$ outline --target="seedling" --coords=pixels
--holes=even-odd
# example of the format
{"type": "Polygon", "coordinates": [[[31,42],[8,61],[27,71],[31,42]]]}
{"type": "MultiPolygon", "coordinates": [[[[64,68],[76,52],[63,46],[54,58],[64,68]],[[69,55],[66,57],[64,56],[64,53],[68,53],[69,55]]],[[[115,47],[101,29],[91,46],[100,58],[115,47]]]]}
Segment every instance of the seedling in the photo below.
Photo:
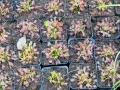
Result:
{"type": "Polygon", "coordinates": [[[35,5],[35,1],[33,0],[23,0],[25,1],[20,1],[20,5],[21,6],[17,5],[17,10],[19,13],[23,12],[27,12],[32,10],[35,9],[40,9],[42,7],[40,6],[35,5]]]}
{"type": "Polygon", "coordinates": [[[102,68],[98,68],[101,70],[101,74],[100,77],[103,83],[104,82],[107,80],[108,82],[112,81],[110,82],[115,83],[116,79],[116,78],[120,78],[120,76],[117,72],[116,69],[112,68],[114,67],[114,63],[116,62],[112,61],[110,63],[106,63],[103,67],[102,65],[102,68]]]}
{"type": "MultiPolygon", "coordinates": [[[[119,54],[120,56],[120,51],[119,51],[116,56],[114,64],[114,70],[118,71],[117,70],[119,63],[120,65],[120,60],[118,60],[119,54]]],[[[113,84],[112,89],[115,90],[119,87],[120,87],[120,80],[119,80],[114,83],[113,84]]],[[[120,79],[120,76],[119,77],[120,79]]]]}
{"type": "Polygon", "coordinates": [[[87,25],[84,25],[83,20],[80,19],[76,21],[74,19],[72,22],[70,28],[71,34],[70,32],[71,35],[75,34],[75,37],[77,33],[82,33],[82,36],[85,36],[85,31],[84,33],[85,29],[85,26],[87,25]]]}
{"type": "Polygon", "coordinates": [[[67,47],[62,43],[64,42],[57,42],[56,40],[55,44],[48,43],[48,48],[44,49],[42,52],[44,53],[46,57],[49,61],[50,62],[52,62],[57,61],[55,62],[59,61],[60,56],[61,57],[68,57],[69,56],[67,47]],[[52,59],[52,60],[51,61],[51,59],[52,59]]]}
{"type": "Polygon", "coordinates": [[[63,2],[59,2],[59,0],[51,0],[51,1],[46,4],[45,4],[44,8],[47,9],[48,12],[50,12],[54,11],[55,12],[55,16],[56,15],[61,12],[64,12],[64,10],[59,8],[63,5],[63,2]]]}
{"type": "Polygon", "coordinates": [[[10,90],[11,90],[12,84],[12,82],[13,84],[12,79],[7,72],[5,73],[3,73],[0,69],[0,90],[7,90],[5,89],[10,90]]]}
{"type": "Polygon", "coordinates": [[[16,56],[14,51],[11,50],[9,46],[5,47],[0,46],[0,65],[2,65],[2,69],[6,68],[6,64],[10,65],[9,66],[9,68],[13,67],[14,66],[12,60],[16,60],[16,56]]]}
{"type": "Polygon", "coordinates": [[[36,36],[34,37],[39,37],[39,33],[38,35],[39,31],[39,29],[36,23],[37,23],[37,20],[32,21],[28,20],[24,21],[26,20],[23,20],[18,23],[20,24],[17,24],[17,28],[20,29],[20,32],[25,35],[28,34],[32,36],[30,37],[36,36]]]}
{"type": "Polygon", "coordinates": [[[50,83],[52,83],[56,86],[54,87],[57,87],[58,90],[60,90],[62,85],[66,85],[66,84],[61,74],[61,73],[54,71],[52,71],[50,76],[48,78],[50,83]]]}
{"type": "Polygon", "coordinates": [[[87,61],[90,60],[91,60],[91,58],[93,54],[93,48],[94,44],[92,43],[93,42],[88,39],[84,40],[83,42],[79,42],[78,44],[74,46],[70,45],[70,48],[76,51],[77,53],[76,54],[78,57],[77,56],[76,61],[79,61],[81,58],[87,61]]]}
{"type": "Polygon", "coordinates": [[[79,86],[77,88],[81,89],[86,88],[90,88],[88,89],[93,88],[97,87],[95,86],[97,85],[93,85],[91,84],[96,82],[97,81],[92,79],[95,79],[96,75],[95,77],[94,73],[90,73],[89,70],[91,70],[87,67],[83,67],[83,68],[77,70],[77,73],[72,76],[71,81],[71,82],[75,82],[73,83],[77,82],[77,86],[79,86]]]}
{"type": "Polygon", "coordinates": [[[2,43],[6,41],[7,41],[8,35],[11,33],[6,32],[5,28],[1,25],[0,26],[0,43],[2,43]]]}
{"type": "MultiPolygon", "coordinates": [[[[16,75],[18,78],[17,77],[17,82],[19,85],[23,85],[23,87],[29,87],[31,83],[36,83],[34,84],[38,85],[38,81],[40,76],[40,74],[39,74],[35,71],[35,67],[31,66],[30,68],[20,68],[16,71],[18,71],[16,74],[16,75]]],[[[33,86],[32,88],[34,88],[33,86]]]]}
{"type": "Polygon", "coordinates": [[[113,6],[117,7],[115,6],[120,6],[120,4],[105,4],[103,0],[98,0],[99,5],[95,8],[102,9],[107,9],[109,7],[115,7],[113,6]]]}
{"type": "Polygon", "coordinates": [[[23,63],[21,64],[26,64],[31,63],[34,59],[38,58],[34,55],[38,55],[39,53],[36,48],[36,43],[30,42],[31,43],[27,43],[23,48],[20,52],[19,50],[18,56],[19,54],[20,61],[23,63]]]}
{"type": "Polygon", "coordinates": [[[99,47],[95,49],[98,50],[97,53],[101,58],[102,56],[102,60],[105,62],[111,62],[112,61],[115,54],[115,49],[111,44],[109,45],[103,45],[103,47],[101,48],[99,47]]]}
{"type": "Polygon", "coordinates": [[[10,10],[14,7],[10,6],[10,3],[7,1],[5,2],[0,2],[0,20],[2,17],[9,18],[10,16],[10,12],[11,14],[10,10]]]}
{"type": "Polygon", "coordinates": [[[49,20],[45,21],[44,20],[44,25],[46,29],[46,30],[42,32],[47,35],[47,39],[53,39],[62,38],[63,27],[62,29],[63,25],[63,23],[57,20],[56,19],[55,17],[54,20],[48,21],[49,20]]]}
{"type": "Polygon", "coordinates": [[[117,27],[113,25],[116,23],[112,20],[112,22],[110,18],[105,18],[104,20],[103,18],[101,22],[97,22],[97,25],[93,28],[95,29],[98,36],[101,36],[102,34],[102,37],[111,37],[111,34],[114,34],[116,31],[117,27]]]}
{"type": "Polygon", "coordinates": [[[69,10],[74,11],[78,12],[79,15],[80,11],[84,11],[87,6],[87,3],[83,0],[71,0],[70,5],[71,3],[70,8],[71,9],[69,10]]]}

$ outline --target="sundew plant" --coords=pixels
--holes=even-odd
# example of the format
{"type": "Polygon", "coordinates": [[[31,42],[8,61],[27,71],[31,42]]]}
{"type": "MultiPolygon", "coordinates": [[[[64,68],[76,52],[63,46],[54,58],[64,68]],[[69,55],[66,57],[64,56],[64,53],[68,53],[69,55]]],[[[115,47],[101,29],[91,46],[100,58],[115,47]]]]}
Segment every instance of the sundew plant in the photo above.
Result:
{"type": "Polygon", "coordinates": [[[61,73],[54,71],[53,71],[49,74],[51,74],[48,78],[50,83],[53,83],[55,87],[57,87],[58,90],[60,90],[62,85],[67,85],[67,84],[64,79],[64,78],[61,74],[61,73]]]}
{"type": "Polygon", "coordinates": [[[1,25],[0,26],[0,43],[6,42],[9,34],[10,34],[10,33],[6,31],[4,27],[1,25]]]}
{"type": "Polygon", "coordinates": [[[36,60],[37,57],[35,56],[39,54],[39,53],[36,47],[36,43],[34,43],[31,41],[30,43],[26,43],[22,49],[22,50],[18,52],[19,58],[22,63],[25,64],[31,63],[35,60],[36,60]]]}
{"type": "Polygon", "coordinates": [[[55,62],[53,61],[60,62],[59,58],[61,57],[66,58],[69,56],[68,51],[68,50],[67,46],[62,43],[64,42],[57,42],[56,40],[55,44],[48,43],[48,48],[46,48],[42,51],[50,63],[51,62],[55,62]]]}
{"type": "Polygon", "coordinates": [[[87,39],[82,42],[78,42],[78,44],[73,46],[72,45],[68,46],[73,50],[76,51],[76,55],[77,55],[76,61],[80,61],[80,59],[82,59],[86,61],[91,60],[93,54],[93,50],[94,44],[92,43],[93,42],[88,39],[87,39]]]}
{"type": "Polygon", "coordinates": [[[69,9],[72,11],[74,11],[78,12],[79,15],[80,13],[80,12],[85,10],[87,6],[87,2],[84,1],[86,0],[71,0],[70,3],[71,4],[69,9]]]}
{"type": "Polygon", "coordinates": [[[57,20],[56,19],[55,17],[54,20],[49,20],[51,21],[48,20],[44,21],[44,26],[46,30],[42,31],[44,32],[42,33],[47,35],[47,39],[50,39],[48,40],[52,39],[63,38],[62,34],[63,30],[63,23],[57,20]]]}
{"type": "Polygon", "coordinates": [[[59,1],[61,0],[53,0],[49,1],[46,5],[45,3],[44,8],[49,12],[55,11],[53,12],[55,12],[55,16],[56,15],[61,12],[64,12],[64,10],[60,8],[63,4],[64,3],[59,1]]]}
{"type": "Polygon", "coordinates": [[[40,37],[39,34],[39,28],[37,24],[37,20],[32,20],[34,21],[30,20],[32,21],[28,20],[23,20],[21,21],[17,24],[17,28],[20,29],[20,33],[25,34],[23,35],[29,34],[27,35],[31,35],[31,37],[35,37],[39,38],[40,37]]]}
{"type": "Polygon", "coordinates": [[[102,34],[102,37],[111,37],[112,35],[110,34],[114,34],[116,32],[117,28],[115,25],[115,24],[114,20],[113,20],[109,18],[105,18],[104,20],[103,18],[101,22],[97,22],[97,24],[94,28],[95,31],[98,36],[101,36],[102,34]]]}

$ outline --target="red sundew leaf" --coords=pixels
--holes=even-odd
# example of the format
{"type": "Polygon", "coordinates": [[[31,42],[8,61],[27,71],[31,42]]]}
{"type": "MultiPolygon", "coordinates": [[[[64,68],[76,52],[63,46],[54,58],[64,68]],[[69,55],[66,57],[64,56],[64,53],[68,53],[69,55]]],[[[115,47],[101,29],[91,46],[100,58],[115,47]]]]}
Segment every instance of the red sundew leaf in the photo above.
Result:
{"type": "Polygon", "coordinates": [[[12,62],[8,62],[8,63],[10,66],[14,66],[12,62]]]}

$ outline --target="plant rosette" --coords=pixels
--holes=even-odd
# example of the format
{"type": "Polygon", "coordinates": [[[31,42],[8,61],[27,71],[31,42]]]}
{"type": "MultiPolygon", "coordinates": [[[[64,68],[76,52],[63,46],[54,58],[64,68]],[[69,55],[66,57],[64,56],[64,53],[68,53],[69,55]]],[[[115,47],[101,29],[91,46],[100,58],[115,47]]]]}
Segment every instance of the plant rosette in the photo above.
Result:
{"type": "Polygon", "coordinates": [[[106,88],[111,88],[112,88],[113,84],[119,80],[120,80],[120,75],[114,67],[114,63],[115,63],[113,60],[109,63],[97,63],[98,75],[98,87],[101,88],[105,88],[107,89],[105,90],[110,90],[106,88]]]}
{"type": "Polygon", "coordinates": [[[65,23],[69,24],[68,25],[67,30],[68,38],[90,38],[92,35],[92,31],[90,17],[88,16],[82,16],[79,18],[66,18],[65,23]]]}
{"type": "Polygon", "coordinates": [[[114,7],[110,7],[100,8],[97,7],[104,5],[108,5],[113,3],[112,0],[91,0],[93,1],[89,1],[89,12],[91,15],[98,16],[111,16],[115,14],[114,11],[114,7]]]}
{"type": "Polygon", "coordinates": [[[107,38],[116,38],[120,35],[118,35],[119,31],[118,27],[119,27],[118,21],[119,23],[118,18],[119,17],[106,17],[104,18],[98,18],[96,19],[96,23],[93,23],[94,37],[98,39],[107,38]]]}
{"type": "Polygon", "coordinates": [[[8,39],[8,35],[11,33],[8,32],[6,32],[8,31],[4,29],[6,28],[2,25],[0,25],[0,44],[7,42],[9,38],[8,39]]]}
{"type": "Polygon", "coordinates": [[[94,59],[94,41],[91,39],[71,39],[71,41],[70,39],[68,43],[69,45],[69,62],[76,63],[78,62],[83,63],[88,63],[92,62],[93,63],[94,62],[93,57],[94,59]]]}
{"type": "Polygon", "coordinates": [[[68,62],[68,58],[69,54],[68,53],[68,49],[66,43],[61,41],[52,41],[54,42],[50,41],[52,42],[43,42],[42,45],[41,60],[43,61],[41,61],[43,65],[51,65],[66,64],[68,62]]]}
{"type": "Polygon", "coordinates": [[[8,1],[8,0],[3,1],[5,2],[1,1],[0,2],[0,22],[12,21],[13,19],[13,12],[12,14],[13,10],[13,3],[8,1]]]}
{"type": "Polygon", "coordinates": [[[42,23],[43,26],[41,27],[42,31],[41,29],[42,35],[43,36],[41,36],[43,41],[52,40],[62,40],[66,39],[66,30],[64,28],[64,22],[60,20],[55,17],[53,18],[48,19],[50,20],[44,20],[42,23]]]}
{"type": "Polygon", "coordinates": [[[38,66],[28,66],[26,67],[21,67],[17,68],[17,70],[15,72],[15,90],[39,90],[40,89],[41,79],[40,67],[38,66]]]}
{"type": "Polygon", "coordinates": [[[19,22],[16,27],[18,30],[19,31],[15,33],[20,33],[19,37],[20,36],[21,37],[22,36],[26,36],[26,38],[31,40],[34,41],[39,41],[40,37],[40,32],[39,23],[38,25],[39,21],[38,20],[34,20],[34,19],[29,20],[27,19],[28,20],[23,20],[19,21],[19,22]]]}
{"type": "Polygon", "coordinates": [[[42,17],[55,17],[55,16],[59,17],[63,17],[65,14],[65,0],[41,0],[42,12],[43,13],[42,17]]]}
{"type": "Polygon", "coordinates": [[[77,17],[79,17],[79,15],[85,15],[83,14],[88,13],[88,0],[66,0],[66,16],[69,17],[74,17],[72,16],[77,17]]]}
{"type": "Polygon", "coordinates": [[[0,68],[3,70],[10,69],[14,68],[14,62],[17,58],[13,49],[13,46],[12,45],[8,45],[6,46],[0,46],[0,68]]]}
{"type": "Polygon", "coordinates": [[[117,40],[96,40],[95,52],[95,56],[97,61],[101,61],[106,63],[110,63],[111,61],[115,59],[116,52],[117,53],[120,49],[118,47],[119,43],[118,45],[119,41],[117,40]]]}
{"type": "Polygon", "coordinates": [[[97,82],[96,69],[94,64],[78,64],[72,63],[71,65],[70,63],[69,70],[70,83],[70,87],[73,89],[78,90],[78,89],[83,90],[83,89],[88,90],[96,90],[97,86],[97,82]]]}
{"type": "Polygon", "coordinates": [[[14,80],[13,82],[14,78],[14,75],[12,70],[3,70],[5,71],[0,70],[0,90],[14,90],[14,80]]]}
{"type": "Polygon", "coordinates": [[[42,90],[68,90],[68,68],[65,66],[54,66],[50,67],[46,67],[42,69],[42,81],[43,79],[42,86],[42,90]]]}
{"type": "Polygon", "coordinates": [[[29,18],[35,18],[40,17],[41,13],[40,14],[41,8],[40,1],[36,0],[19,0],[21,1],[18,0],[16,3],[16,9],[15,18],[18,19],[23,18],[23,17],[27,19],[27,18],[31,19],[29,18]]]}
{"type": "Polygon", "coordinates": [[[40,46],[39,43],[30,41],[31,42],[26,42],[23,38],[22,36],[21,40],[20,38],[17,44],[17,47],[15,47],[16,55],[17,53],[18,60],[16,60],[15,65],[18,66],[33,65],[39,64],[40,62],[39,50],[40,46]]]}

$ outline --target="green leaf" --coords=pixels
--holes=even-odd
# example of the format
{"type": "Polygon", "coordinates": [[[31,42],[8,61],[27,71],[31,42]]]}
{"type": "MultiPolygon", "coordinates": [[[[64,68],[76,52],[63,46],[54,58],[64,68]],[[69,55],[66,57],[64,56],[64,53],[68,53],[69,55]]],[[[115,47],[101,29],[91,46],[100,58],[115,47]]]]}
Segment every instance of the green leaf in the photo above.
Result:
{"type": "Polygon", "coordinates": [[[49,22],[47,21],[45,21],[44,24],[44,26],[47,26],[45,27],[49,26],[49,22]]]}

